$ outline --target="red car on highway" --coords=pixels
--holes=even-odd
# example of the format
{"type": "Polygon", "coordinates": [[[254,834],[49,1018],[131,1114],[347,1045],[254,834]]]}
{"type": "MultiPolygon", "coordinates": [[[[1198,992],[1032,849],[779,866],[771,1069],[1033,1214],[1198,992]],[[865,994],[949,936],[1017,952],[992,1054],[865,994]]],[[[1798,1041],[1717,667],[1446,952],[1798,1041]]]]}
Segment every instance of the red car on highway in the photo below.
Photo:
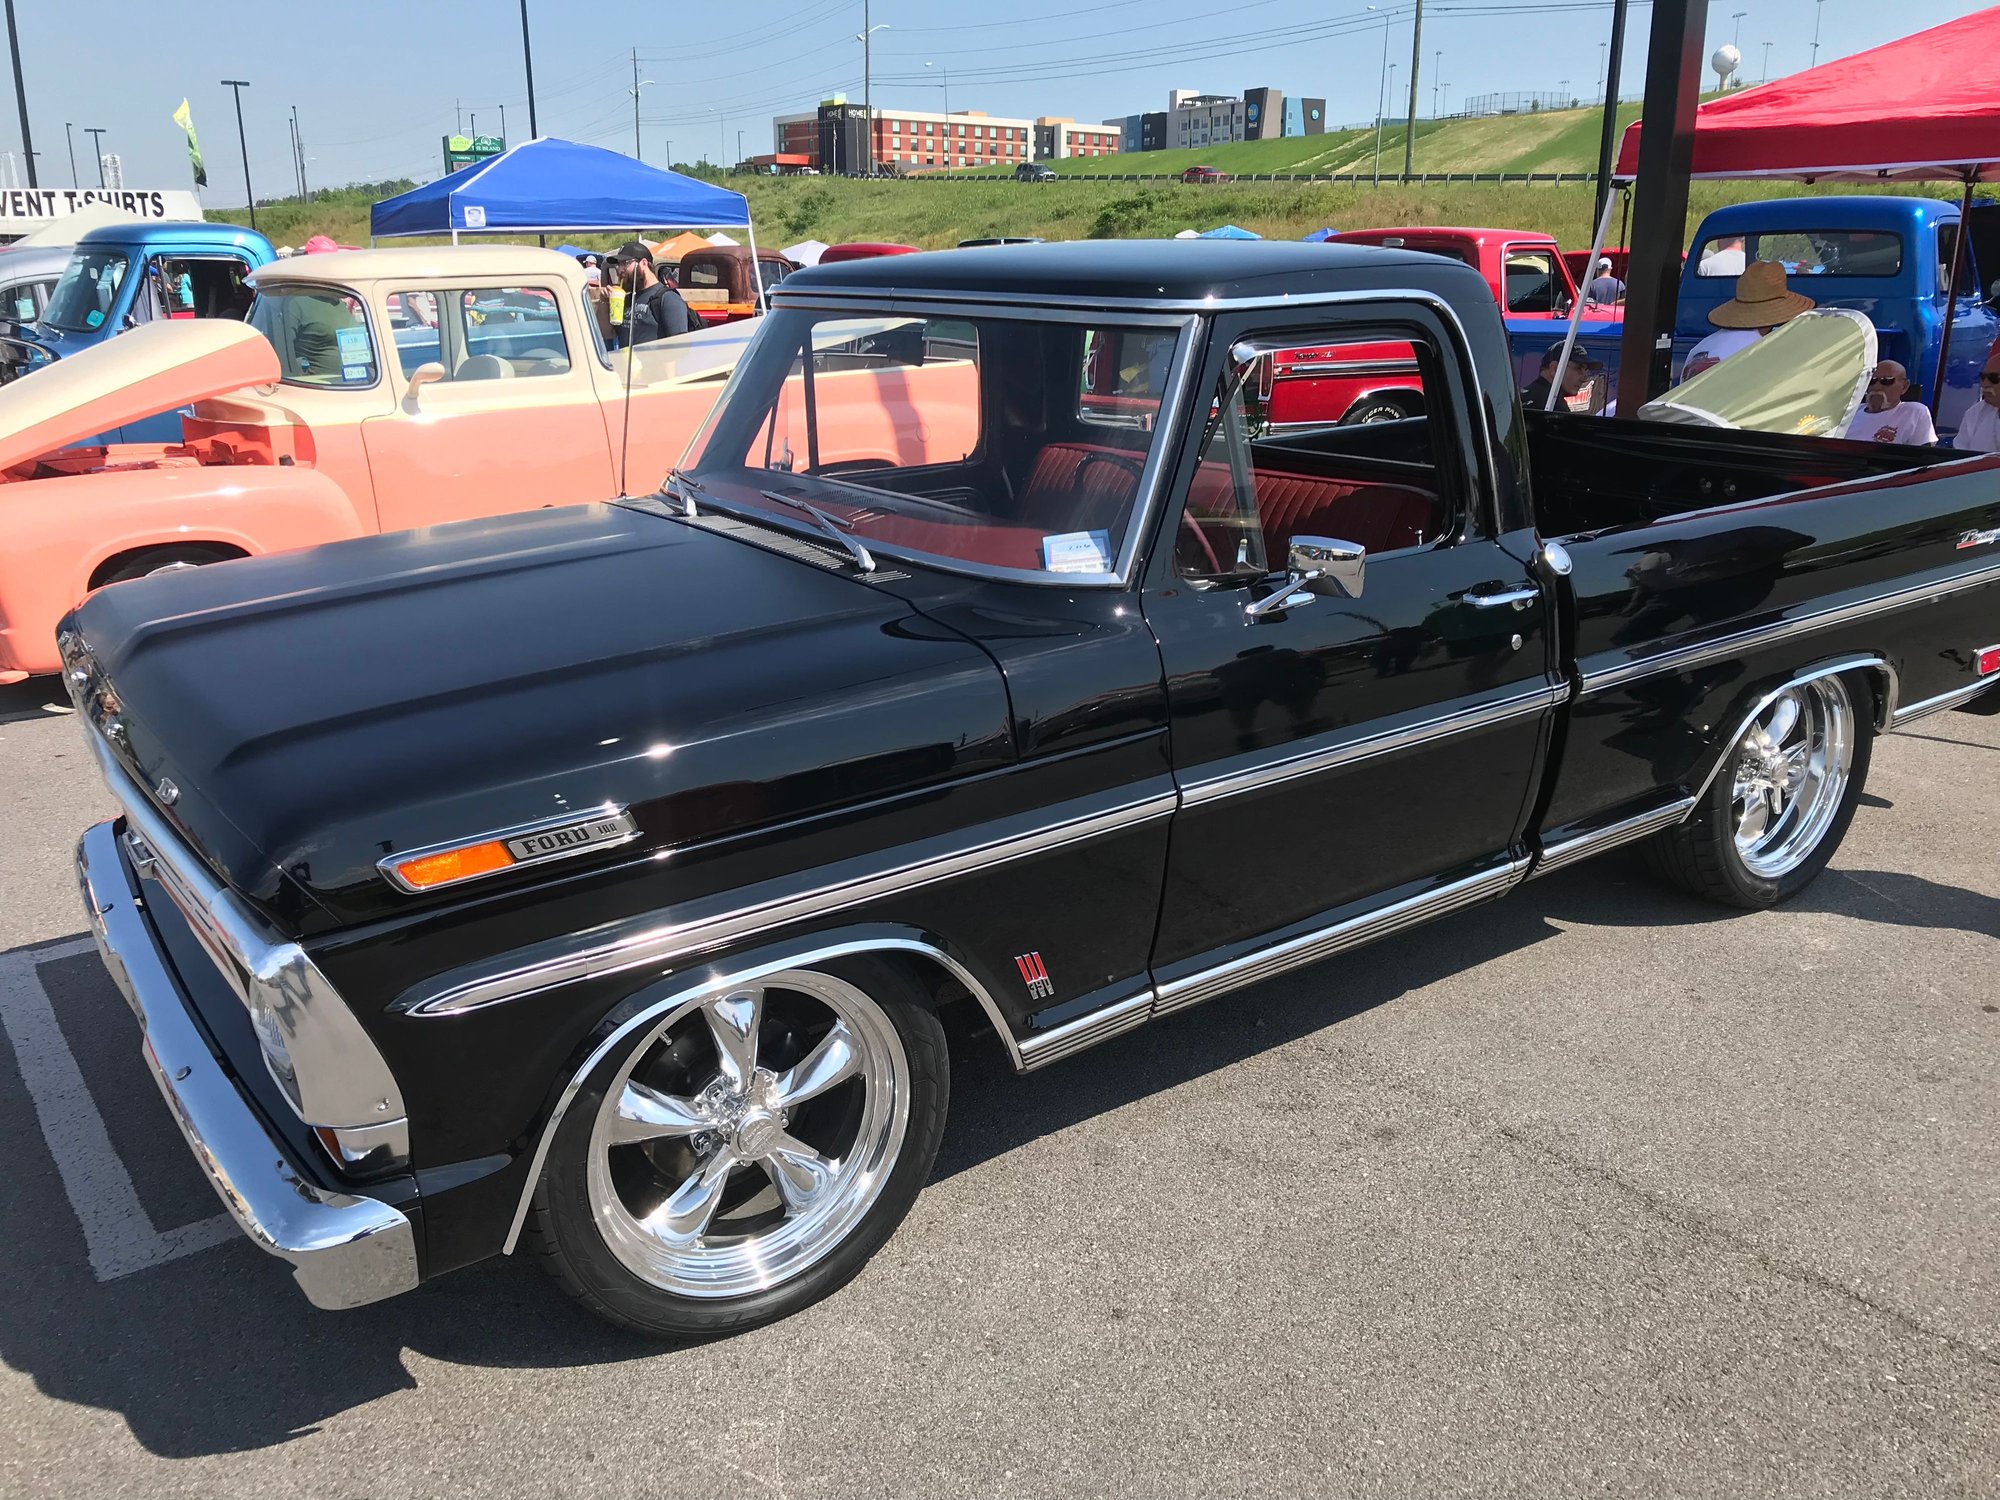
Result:
{"type": "Polygon", "coordinates": [[[1211,184],[1224,183],[1230,180],[1229,175],[1211,166],[1197,165],[1186,168],[1180,176],[1180,181],[1189,184],[1211,184]]]}

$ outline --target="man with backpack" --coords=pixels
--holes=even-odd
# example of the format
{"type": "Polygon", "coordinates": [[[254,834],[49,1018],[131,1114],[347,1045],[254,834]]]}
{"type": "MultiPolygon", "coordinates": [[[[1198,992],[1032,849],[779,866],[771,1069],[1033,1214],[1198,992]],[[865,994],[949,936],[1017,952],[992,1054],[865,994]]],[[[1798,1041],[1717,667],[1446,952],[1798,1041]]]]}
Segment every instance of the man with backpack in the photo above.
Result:
{"type": "Polygon", "coordinates": [[[610,275],[626,287],[627,301],[623,346],[630,347],[687,333],[697,322],[677,290],[657,277],[650,248],[637,239],[626,243],[608,260],[610,275]]]}

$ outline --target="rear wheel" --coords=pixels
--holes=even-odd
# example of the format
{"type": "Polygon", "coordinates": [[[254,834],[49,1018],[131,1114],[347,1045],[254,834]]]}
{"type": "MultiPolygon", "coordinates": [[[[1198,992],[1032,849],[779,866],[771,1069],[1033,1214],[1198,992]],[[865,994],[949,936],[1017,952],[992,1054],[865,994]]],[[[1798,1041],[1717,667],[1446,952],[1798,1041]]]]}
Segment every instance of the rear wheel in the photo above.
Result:
{"type": "Polygon", "coordinates": [[[934,1162],[948,1104],[949,1077],[941,1025],[902,973],[870,959],[827,970],[795,970],[683,1003],[640,1031],[588,1079],[559,1126],[534,1202],[533,1220],[545,1263],[570,1292],[603,1317],[646,1333],[683,1338],[729,1334],[787,1315],[833,1292],[855,1274],[902,1220],[934,1162]]]}
{"type": "Polygon", "coordinates": [[[1357,400],[1340,419],[1340,425],[1360,425],[1404,420],[1412,414],[1398,398],[1387,396],[1366,396],[1357,400]]]}
{"type": "Polygon", "coordinates": [[[1799,892],[1825,867],[1846,832],[1864,784],[1872,749],[1873,695],[1864,679],[1827,676],[1787,688],[1765,707],[1729,751],[1721,769],[1689,820],[1656,836],[1645,846],[1654,869],[1695,894],[1725,904],[1751,909],[1771,906],[1799,892]]]}

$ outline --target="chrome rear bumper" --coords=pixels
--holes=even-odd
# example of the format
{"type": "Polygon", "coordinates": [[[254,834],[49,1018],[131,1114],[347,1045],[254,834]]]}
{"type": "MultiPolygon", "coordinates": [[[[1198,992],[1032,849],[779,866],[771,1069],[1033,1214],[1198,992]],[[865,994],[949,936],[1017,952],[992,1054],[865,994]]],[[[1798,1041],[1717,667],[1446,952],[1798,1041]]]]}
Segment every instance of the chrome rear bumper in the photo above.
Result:
{"type": "Polygon", "coordinates": [[[119,853],[117,827],[108,821],[91,827],[77,845],[77,872],[94,939],[111,976],[139,1018],[147,1064],[198,1162],[238,1225],[260,1249],[291,1262],[296,1280],[311,1302],[328,1310],[363,1305],[415,1288],[419,1278],[413,1227],[405,1214],[378,1200],[323,1190],[302,1177],[209,1050],[145,915],[119,853]]]}

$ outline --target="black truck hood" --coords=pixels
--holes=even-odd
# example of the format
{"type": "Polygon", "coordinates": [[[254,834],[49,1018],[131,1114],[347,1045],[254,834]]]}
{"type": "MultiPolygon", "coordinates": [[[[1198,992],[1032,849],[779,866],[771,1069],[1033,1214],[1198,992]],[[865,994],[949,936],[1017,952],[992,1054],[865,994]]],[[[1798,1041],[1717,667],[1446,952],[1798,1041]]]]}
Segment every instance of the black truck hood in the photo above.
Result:
{"type": "MultiPolygon", "coordinates": [[[[613,804],[630,807],[640,839],[551,869],[629,859],[964,774],[1008,758],[1006,688],[983,651],[856,577],[661,515],[604,505],[545,510],[365,539],[119,584],[89,597],[68,620],[101,678],[99,717],[120,718],[115,752],[150,793],[170,778],[179,795],[162,809],[224,878],[300,930],[323,930],[454,898],[471,886],[416,896],[394,890],[376,868],[383,856],[613,804]]],[[[534,882],[536,870],[495,875],[476,888],[534,882]]]]}

